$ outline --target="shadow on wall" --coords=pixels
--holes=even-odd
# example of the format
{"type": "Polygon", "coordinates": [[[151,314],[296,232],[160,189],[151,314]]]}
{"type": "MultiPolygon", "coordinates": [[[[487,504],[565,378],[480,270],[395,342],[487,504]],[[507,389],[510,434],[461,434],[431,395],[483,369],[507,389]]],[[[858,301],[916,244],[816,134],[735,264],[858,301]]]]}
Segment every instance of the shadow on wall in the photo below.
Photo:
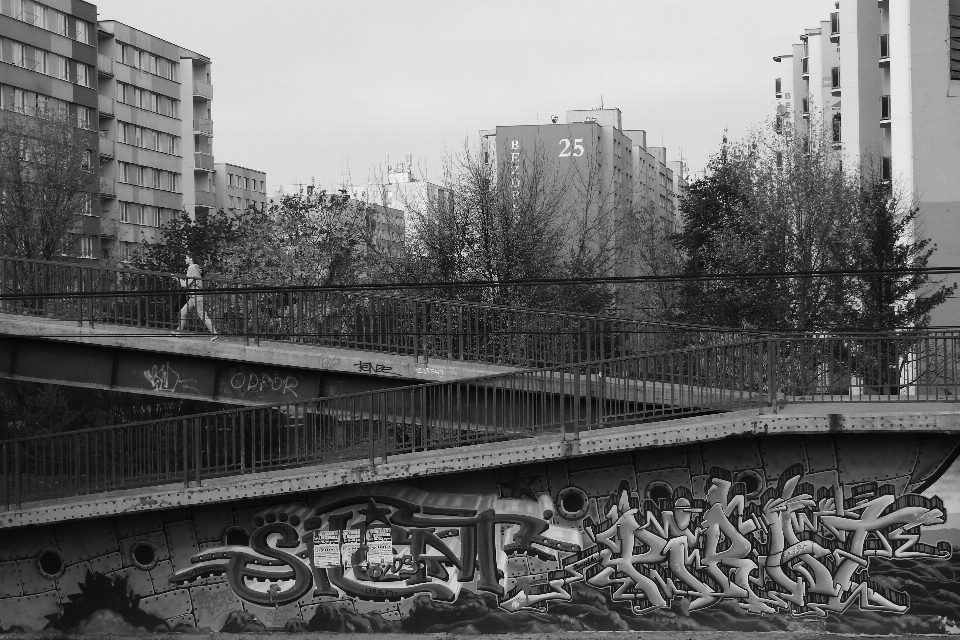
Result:
{"type": "MultiPolygon", "coordinates": [[[[494,595],[462,590],[454,603],[436,602],[426,595],[417,597],[409,614],[399,621],[386,620],[377,613],[360,614],[341,602],[320,603],[310,621],[291,617],[279,630],[286,633],[329,632],[378,633],[383,632],[479,634],[512,633],[551,633],[565,631],[750,631],[754,632],[796,630],[802,625],[794,615],[745,616],[735,602],[722,602],[708,609],[688,612],[689,599],[677,598],[670,610],[655,611],[643,617],[632,614],[629,604],[613,601],[607,593],[581,585],[573,585],[571,602],[551,604],[549,611],[504,611],[494,595]]],[[[894,634],[945,633],[957,628],[942,614],[949,608],[960,618],[960,548],[948,563],[936,560],[876,560],[885,587],[905,590],[911,597],[911,613],[899,615],[850,609],[842,617],[830,613],[825,621],[825,630],[834,633],[894,634]]],[[[48,628],[68,634],[100,634],[127,635],[148,632],[183,632],[214,631],[182,623],[175,626],[139,608],[141,597],[128,588],[127,579],[88,572],[78,592],[62,605],[62,612],[49,616],[48,628]]],[[[268,632],[268,628],[250,612],[238,610],[230,613],[219,631],[234,633],[268,632]]],[[[2,629],[1,633],[21,633],[27,630],[17,627],[2,629]]]]}

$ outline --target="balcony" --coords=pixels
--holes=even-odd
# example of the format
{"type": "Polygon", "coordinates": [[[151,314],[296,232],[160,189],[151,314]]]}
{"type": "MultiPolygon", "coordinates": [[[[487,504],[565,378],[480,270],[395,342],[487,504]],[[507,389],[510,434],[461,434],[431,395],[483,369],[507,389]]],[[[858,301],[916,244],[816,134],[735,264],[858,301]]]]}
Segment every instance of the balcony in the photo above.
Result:
{"type": "Polygon", "coordinates": [[[879,65],[889,65],[890,51],[889,34],[881,34],[879,37],[880,50],[879,65]]]}
{"type": "Polygon", "coordinates": [[[111,199],[116,197],[116,180],[114,179],[101,176],[99,181],[100,183],[100,192],[101,198],[106,198],[111,199]]]}
{"type": "Polygon", "coordinates": [[[98,54],[97,58],[98,68],[98,74],[107,77],[114,77],[114,62],[112,58],[102,54],[98,54]]]}
{"type": "Polygon", "coordinates": [[[835,43],[839,43],[840,39],[840,34],[839,30],[840,22],[839,12],[832,12],[830,15],[831,32],[830,33],[830,42],[835,43]]]}
{"type": "Polygon", "coordinates": [[[194,134],[204,135],[209,136],[213,136],[213,124],[212,120],[205,118],[193,118],[193,128],[194,134]]]}
{"type": "Polygon", "coordinates": [[[212,209],[216,207],[216,194],[211,192],[201,191],[195,191],[195,199],[196,205],[212,209]]]}
{"type": "Polygon", "coordinates": [[[200,98],[210,100],[212,100],[213,92],[211,84],[198,80],[194,79],[193,84],[193,94],[195,98],[200,98]]]}
{"type": "Polygon", "coordinates": [[[891,119],[891,99],[889,95],[881,96],[881,125],[890,125],[891,119]]]}
{"type": "Polygon", "coordinates": [[[801,74],[803,78],[808,78],[809,74],[809,57],[802,57],[801,60],[801,74]]]}
{"type": "Polygon", "coordinates": [[[114,117],[114,102],[112,98],[102,95],[98,95],[98,109],[100,117],[109,118],[114,117]]]}
{"type": "Polygon", "coordinates": [[[97,21],[97,26],[98,36],[107,37],[114,37],[114,34],[112,24],[97,21]]]}
{"type": "Polygon", "coordinates": [[[197,171],[214,172],[214,157],[213,155],[200,152],[195,152],[195,170],[197,171]]]}
{"type": "Polygon", "coordinates": [[[831,70],[831,95],[836,96],[841,96],[840,77],[840,67],[833,67],[831,70]]]}
{"type": "Polygon", "coordinates": [[[115,141],[108,138],[103,135],[102,131],[99,140],[99,155],[103,158],[115,158],[115,141]]]}

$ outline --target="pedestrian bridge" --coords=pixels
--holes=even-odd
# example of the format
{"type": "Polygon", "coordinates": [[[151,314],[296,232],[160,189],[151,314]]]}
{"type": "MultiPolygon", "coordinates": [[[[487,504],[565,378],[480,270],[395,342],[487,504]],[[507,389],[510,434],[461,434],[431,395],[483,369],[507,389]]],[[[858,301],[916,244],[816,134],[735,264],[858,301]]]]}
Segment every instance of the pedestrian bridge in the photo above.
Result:
{"type": "Polygon", "coordinates": [[[203,280],[202,305],[222,336],[214,343],[197,316],[190,313],[188,331],[181,337],[173,337],[184,293],[175,275],[0,258],[0,377],[208,399],[237,405],[279,402],[373,390],[427,381],[453,380],[501,373],[518,369],[589,361],[693,345],[733,343],[749,335],[733,331],[596,316],[392,296],[368,291],[336,291],[306,287],[279,287],[211,278],[203,280]]]}

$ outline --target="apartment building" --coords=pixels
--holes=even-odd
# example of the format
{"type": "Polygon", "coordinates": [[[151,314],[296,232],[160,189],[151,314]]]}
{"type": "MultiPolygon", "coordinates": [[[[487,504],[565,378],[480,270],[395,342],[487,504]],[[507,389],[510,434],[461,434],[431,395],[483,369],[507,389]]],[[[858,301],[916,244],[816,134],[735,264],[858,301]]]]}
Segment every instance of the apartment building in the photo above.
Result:
{"type": "Polygon", "coordinates": [[[114,250],[125,259],[144,241],[157,242],[161,237],[161,229],[169,220],[185,211],[192,216],[198,209],[216,208],[213,147],[211,61],[204,56],[120,22],[100,21],[97,25],[99,49],[98,65],[100,114],[101,204],[103,249],[114,250]]]}
{"type": "Polygon", "coordinates": [[[227,211],[242,211],[253,205],[257,210],[264,210],[267,202],[266,173],[227,163],[215,163],[214,181],[217,209],[227,211]]]}
{"type": "Polygon", "coordinates": [[[401,227],[401,236],[415,232],[418,217],[427,214],[436,207],[451,203],[452,192],[446,187],[418,177],[414,174],[412,156],[407,156],[406,161],[388,166],[385,179],[371,180],[364,185],[356,185],[345,187],[352,197],[365,202],[382,207],[386,210],[402,212],[402,220],[398,222],[394,220],[384,221],[389,228],[401,227]]]}
{"type": "Polygon", "coordinates": [[[671,233],[677,228],[679,198],[685,184],[681,175],[675,175],[675,171],[684,168],[681,161],[667,162],[666,148],[648,146],[645,130],[623,130],[621,111],[615,109],[567,110],[564,124],[555,115],[549,124],[502,126],[480,132],[482,152],[486,162],[497,165],[500,176],[519,188],[524,164],[532,161],[548,163],[547,175],[556,176],[566,191],[566,210],[586,216],[608,242],[612,238],[617,255],[615,271],[610,275],[625,276],[641,275],[642,269],[635,256],[637,216],[645,213],[658,220],[659,234],[671,233]]]}
{"type": "MultiPolygon", "coordinates": [[[[46,0],[42,3],[25,0],[0,0],[0,109],[31,115],[38,109],[58,109],[68,114],[79,129],[89,130],[90,169],[96,170],[98,145],[95,127],[98,105],[97,89],[96,6],[80,0],[46,0]]],[[[89,198],[78,213],[83,215],[74,247],[74,256],[91,258],[100,256],[100,210],[96,185],[92,184],[89,198]]]]}
{"type": "MultiPolygon", "coordinates": [[[[938,244],[932,266],[955,266],[960,263],[960,97],[960,0],[842,0],[826,21],[804,33],[788,54],[774,57],[782,69],[776,88],[781,110],[801,120],[815,108],[826,114],[835,144],[849,161],[872,163],[905,192],[914,194],[921,213],[917,232],[938,244]]],[[[933,325],[954,326],[960,310],[960,298],[953,298],[933,312],[933,325]]]]}

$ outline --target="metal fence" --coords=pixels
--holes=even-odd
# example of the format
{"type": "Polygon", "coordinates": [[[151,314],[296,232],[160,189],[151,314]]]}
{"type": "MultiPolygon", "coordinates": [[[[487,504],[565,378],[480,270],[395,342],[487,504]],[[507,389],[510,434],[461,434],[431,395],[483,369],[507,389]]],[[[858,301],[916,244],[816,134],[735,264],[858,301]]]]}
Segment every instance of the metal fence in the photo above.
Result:
{"type": "Polygon", "coordinates": [[[58,433],[0,442],[3,501],[9,509],[33,500],[168,483],[202,483],[205,479],[353,459],[386,459],[392,455],[532,437],[538,434],[564,432],[575,438],[582,431],[783,402],[887,402],[955,400],[959,385],[960,335],[927,333],[906,335],[808,337],[764,340],[693,348],[531,370],[481,378],[325,398],[295,403],[239,409],[75,432],[58,433]]]}
{"type": "MultiPolygon", "coordinates": [[[[181,287],[175,274],[84,266],[0,257],[0,311],[84,322],[170,331],[177,326],[187,295],[194,293],[219,332],[256,341],[262,339],[430,358],[535,367],[599,360],[668,349],[739,342],[763,334],[688,325],[651,322],[622,318],[411,298],[371,291],[349,291],[304,287],[276,287],[245,281],[204,278],[201,291],[189,291],[181,287]]],[[[189,313],[187,330],[206,331],[195,313],[189,313]]]]}

